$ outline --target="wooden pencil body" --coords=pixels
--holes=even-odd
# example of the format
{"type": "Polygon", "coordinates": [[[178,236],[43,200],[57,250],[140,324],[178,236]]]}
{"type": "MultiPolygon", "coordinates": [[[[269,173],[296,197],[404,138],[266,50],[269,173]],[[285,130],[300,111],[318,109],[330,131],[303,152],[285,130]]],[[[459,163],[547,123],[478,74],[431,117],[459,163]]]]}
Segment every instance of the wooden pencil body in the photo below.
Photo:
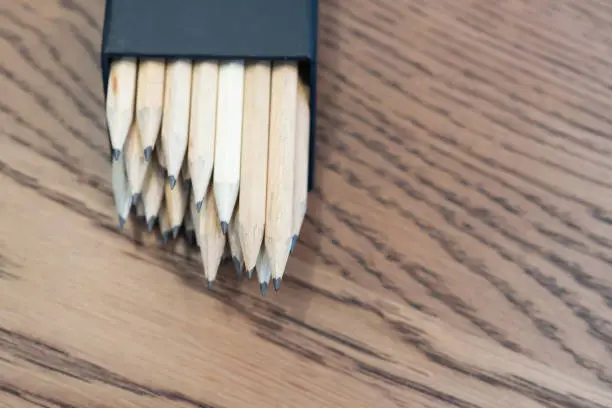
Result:
{"type": "Polygon", "coordinates": [[[108,81],[106,100],[106,115],[112,148],[117,154],[122,150],[128,135],[129,130],[133,120],[134,112],[136,82],[137,68],[137,61],[133,58],[124,58],[113,61],[111,65],[108,81]]]}
{"type": "Polygon", "coordinates": [[[270,265],[271,273],[274,279],[282,277],[288,258],[291,245],[292,233],[292,213],[293,207],[296,116],[298,77],[296,62],[280,62],[273,64],[271,86],[270,125],[268,163],[265,245],[270,265]]]}
{"type": "Polygon", "coordinates": [[[136,110],[136,120],[140,132],[141,144],[144,149],[150,148],[154,149],[157,138],[160,131],[161,123],[163,112],[164,90],[165,74],[165,61],[162,59],[145,59],[139,61],[138,68],[136,110]]]}
{"type": "Polygon", "coordinates": [[[296,123],[295,171],[293,209],[292,218],[293,216],[292,230],[294,243],[300,232],[306,212],[307,206],[308,180],[309,143],[310,137],[310,116],[308,87],[300,82],[298,88],[297,114],[296,123]]]}

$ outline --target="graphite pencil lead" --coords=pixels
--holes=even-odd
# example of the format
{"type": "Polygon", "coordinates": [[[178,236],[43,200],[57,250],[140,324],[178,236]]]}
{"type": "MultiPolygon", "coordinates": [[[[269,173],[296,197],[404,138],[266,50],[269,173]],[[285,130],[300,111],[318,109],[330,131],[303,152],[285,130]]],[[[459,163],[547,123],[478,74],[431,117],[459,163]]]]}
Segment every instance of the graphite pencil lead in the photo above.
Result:
{"type": "Polygon", "coordinates": [[[249,270],[248,273],[248,277],[249,281],[251,279],[254,272],[255,268],[253,268],[249,270]]]}
{"type": "Polygon", "coordinates": [[[157,218],[155,217],[150,217],[147,222],[147,227],[149,232],[152,232],[154,226],[157,220],[157,218]]]}
{"type": "Polygon", "coordinates": [[[213,282],[212,280],[208,280],[207,283],[207,288],[210,290],[212,290],[213,286],[213,282]]]}
{"type": "Polygon", "coordinates": [[[149,146],[144,149],[144,156],[146,161],[149,162],[150,162],[152,158],[153,148],[152,146],[149,146]]]}
{"type": "Polygon", "coordinates": [[[115,161],[119,160],[119,159],[121,155],[121,149],[112,149],[112,156],[115,161]]]}
{"type": "Polygon", "coordinates": [[[228,223],[224,221],[221,221],[221,229],[224,234],[226,234],[228,231],[228,223]]]}
{"type": "Polygon", "coordinates": [[[279,278],[274,278],[273,280],[273,284],[274,290],[277,294],[280,288],[281,279],[279,278]]]}
{"type": "Polygon", "coordinates": [[[170,234],[168,233],[163,233],[162,236],[162,242],[165,246],[168,242],[170,237],[170,234]]]}
{"type": "Polygon", "coordinates": [[[180,226],[176,226],[174,227],[173,227],[171,231],[173,238],[175,238],[176,239],[178,235],[180,228],[180,226]]]}
{"type": "Polygon", "coordinates": [[[121,231],[123,230],[126,223],[126,219],[121,216],[118,216],[118,222],[119,230],[121,231]]]}
{"type": "Polygon", "coordinates": [[[169,178],[168,178],[171,189],[174,189],[175,186],[177,181],[175,176],[170,175],[169,178]]]}
{"type": "Polygon", "coordinates": [[[135,205],[140,201],[141,197],[141,193],[137,193],[132,196],[132,204],[135,205]]]}
{"type": "Polygon", "coordinates": [[[239,280],[242,276],[242,265],[240,261],[237,257],[234,256],[232,259],[235,267],[237,280],[238,278],[239,280]]]}
{"type": "Polygon", "coordinates": [[[260,287],[261,295],[265,297],[267,293],[268,285],[266,282],[262,282],[261,284],[260,282],[260,287]]]}
{"type": "Polygon", "coordinates": [[[290,249],[290,254],[294,254],[293,253],[295,249],[295,246],[298,238],[297,235],[295,235],[292,237],[290,249]]]}
{"type": "Polygon", "coordinates": [[[203,200],[199,200],[201,201],[196,202],[196,208],[197,212],[200,212],[202,208],[203,202],[203,200]]]}

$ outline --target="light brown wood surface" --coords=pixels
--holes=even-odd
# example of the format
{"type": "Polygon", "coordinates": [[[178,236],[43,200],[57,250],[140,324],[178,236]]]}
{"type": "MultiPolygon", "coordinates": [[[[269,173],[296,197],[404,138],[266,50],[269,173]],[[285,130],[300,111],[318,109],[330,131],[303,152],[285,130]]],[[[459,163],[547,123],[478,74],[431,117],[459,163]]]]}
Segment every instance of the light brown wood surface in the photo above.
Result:
{"type": "Polygon", "coordinates": [[[111,188],[98,53],[104,4],[101,0],[19,0],[0,3],[0,405],[10,407],[436,407],[612,407],[612,6],[602,0],[487,0],[321,1],[317,188],[310,196],[307,219],[280,293],[261,298],[255,279],[237,283],[231,265],[225,266],[213,291],[206,290],[199,255],[181,245],[163,250],[154,237],[133,230],[131,220],[122,234],[117,231],[111,188]]]}

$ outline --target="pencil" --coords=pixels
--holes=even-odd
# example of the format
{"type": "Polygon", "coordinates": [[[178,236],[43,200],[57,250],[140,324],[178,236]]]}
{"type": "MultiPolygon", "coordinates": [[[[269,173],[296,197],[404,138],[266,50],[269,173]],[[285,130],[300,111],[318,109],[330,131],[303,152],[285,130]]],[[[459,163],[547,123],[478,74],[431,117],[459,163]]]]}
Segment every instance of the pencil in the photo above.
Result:
{"type": "Polygon", "coordinates": [[[112,163],[112,186],[118,220],[119,228],[121,230],[123,229],[130,211],[132,200],[126,172],[124,156],[123,151],[119,151],[119,155],[112,163]]]}
{"type": "Polygon", "coordinates": [[[168,212],[166,206],[162,205],[161,210],[158,217],[159,223],[162,242],[164,245],[167,244],[172,234],[171,229],[171,225],[170,225],[168,212]]]}
{"type": "Polygon", "coordinates": [[[238,204],[238,232],[244,260],[245,269],[251,273],[255,266],[263,242],[266,214],[266,194],[268,159],[268,143],[270,103],[271,67],[270,62],[248,62],[245,68],[244,103],[240,172],[240,188],[238,204]]]}
{"type": "Polygon", "coordinates": [[[107,88],[106,105],[106,115],[108,128],[111,142],[112,154],[114,160],[118,160],[123,149],[131,125],[133,120],[134,110],[137,67],[137,61],[133,58],[123,58],[114,61],[111,65],[107,88]]]}
{"type": "Polygon", "coordinates": [[[161,139],[158,139],[155,150],[158,164],[165,174],[167,175],[166,156],[164,147],[161,141],[161,139]]]}
{"type": "Polygon", "coordinates": [[[136,108],[136,120],[140,133],[141,143],[146,161],[150,161],[151,157],[160,129],[163,111],[165,72],[165,61],[162,59],[146,59],[139,61],[138,66],[137,85],[136,108]]]}
{"type": "Polygon", "coordinates": [[[164,148],[165,158],[165,162],[167,169],[170,186],[173,189],[178,179],[188,144],[189,114],[191,85],[192,69],[192,63],[188,60],[179,59],[167,62],[166,71],[162,126],[162,143],[164,148]]]}
{"type": "Polygon", "coordinates": [[[295,133],[296,129],[298,73],[296,62],[275,62],[272,69],[271,82],[270,128],[269,139],[267,190],[265,240],[265,249],[268,257],[274,288],[278,290],[289,255],[293,233],[292,226],[295,146],[295,133]]]}
{"type": "Polygon", "coordinates": [[[165,180],[163,168],[159,165],[158,160],[154,157],[150,162],[143,186],[143,191],[141,199],[144,205],[145,211],[145,215],[149,232],[151,232],[160,212],[164,191],[165,180]]]}
{"type": "Polygon", "coordinates": [[[233,213],[238,195],[240,182],[240,169],[244,83],[244,61],[225,61],[220,63],[217,104],[217,112],[214,167],[213,176],[215,200],[223,232],[227,232],[228,224],[233,213]]]}
{"type": "Polygon", "coordinates": [[[262,247],[257,259],[256,267],[257,275],[260,286],[260,291],[262,296],[266,296],[271,274],[269,258],[264,247],[262,247]]]}
{"type": "Polygon", "coordinates": [[[198,213],[195,202],[191,197],[189,200],[189,206],[191,218],[193,225],[194,232],[195,238],[195,243],[198,247],[200,246],[199,241],[199,220],[198,213]]]}
{"type": "Polygon", "coordinates": [[[191,177],[191,173],[190,175],[188,164],[187,166],[187,161],[184,161],[182,166],[180,175],[185,189],[188,191],[191,189],[192,182],[191,177]]]}
{"type": "Polygon", "coordinates": [[[124,149],[127,174],[128,181],[130,188],[133,203],[136,204],[139,200],[141,195],[144,182],[149,163],[145,160],[144,153],[141,147],[141,143],[140,134],[138,126],[134,123],[131,127],[124,149]]]}
{"type": "Polygon", "coordinates": [[[237,215],[235,214],[230,222],[227,234],[233,263],[235,268],[237,278],[241,278],[244,266],[243,257],[243,253],[241,248],[241,244],[238,233],[237,222],[237,215]]]}
{"type": "Polygon", "coordinates": [[[165,201],[168,218],[173,238],[176,238],[183,222],[186,209],[188,196],[187,195],[188,191],[186,190],[182,179],[173,186],[168,178],[165,184],[165,201]]]}
{"type": "Polygon", "coordinates": [[[136,216],[139,221],[147,220],[146,219],[145,214],[144,204],[142,200],[139,200],[136,205],[136,216]]]}
{"type": "Polygon", "coordinates": [[[221,229],[218,216],[213,189],[209,189],[203,202],[201,210],[197,213],[199,224],[195,229],[198,234],[198,240],[200,244],[200,251],[206,279],[210,289],[215,280],[224,251],[226,242],[226,236],[221,229]]]}
{"type": "Polygon", "coordinates": [[[219,64],[215,61],[194,62],[191,101],[191,109],[189,135],[188,157],[189,169],[192,181],[193,197],[197,205],[197,209],[201,208],[202,202],[207,192],[213,170],[213,165],[215,153],[215,143],[217,108],[217,94],[219,71],[219,64]]]}
{"type": "Polygon", "coordinates": [[[303,222],[306,213],[307,205],[308,181],[308,168],[309,150],[310,126],[309,90],[307,86],[299,82],[298,89],[296,128],[295,167],[295,173],[293,205],[292,239],[290,252],[293,253],[303,222]]]}

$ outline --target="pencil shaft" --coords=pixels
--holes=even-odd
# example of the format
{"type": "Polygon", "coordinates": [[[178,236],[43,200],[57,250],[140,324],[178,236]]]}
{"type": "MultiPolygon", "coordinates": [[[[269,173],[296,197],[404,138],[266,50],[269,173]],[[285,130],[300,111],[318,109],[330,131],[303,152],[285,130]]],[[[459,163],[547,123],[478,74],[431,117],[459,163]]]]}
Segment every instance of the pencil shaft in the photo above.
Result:
{"type": "Polygon", "coordinates": [[[266,215],[266,194],[268,159],[268,145],[270,102],[271,66],[269,62],[256,62],[246,64],[245,73],[243,124],[241,153],[240,184],[238,219],[237,225],[246,269],[251,270],[255,267],[263,240],[266,215]]]}
{"type": "Polygon", "coordinates": [[[116,209],[116,211],[119,221],[120,227],[122,228],[128,217],[132,202],[129,185],[127,178],[124,153],[121,152],[117,160],[112,161],[112,186],[116,209]]]}
{"type": "Polygon", "coordinates": [[[124,58],[113,61],[109,75],[106,99],[106,114],[108,127],[111,141],[111,145],[114,151],[121,151],[123,147],[133,120],[134,110],[137,67],[137,61],[133,58],[124,58]]]}
{"type": "Polygon", "coordinates": [[[157,160],[153,160],[150,164],[145,177],[145,181],[143,186],[142,199],[144,205],[146,218],[148,223],[158,217],[164,193],[164,189],[165,179],[163,170],[159,165],[157,160]]]}
{"type": "Polygon", "coordinates": [[[243,252],[241,247],[241,243],[239,238],[237,224],[237,218],[235,214],[231,221],[229,225],[227,237],[228,239],[233,262],[235,266],[237,274],[243,273],[242,272],[244,262],[243,257],[243,252]]]}
{"type": "Polygon", "coordinates": [[[298,89],[296,137],[295,160],[295,174],[293,207],[293,219],[292,228],[293,238],[296,239],[300,232],[306,212],[307,206],[308,178],[308,168],[309,150],[310,128],[309,89],[300,82],[298,89]]]}
{"type": "Polygon", "coordinates": [[[201,202],[205,197],[210,181],[213,169],[215,150],[215,144],[217,109],[217,94],[219,71],[219,64],[215,61],[206,61],[194,63],[189,137],[188,160],[192,180],[193,198],[196,203],[201,202]]]}
{"type": "Polygon", "coordinates": [[[140,195],[142,191],[144,181],[148,167],[148,164],[145,160],[144,154],[141,143],[140,134],[138,126],[134,123],[131,127],[125,147],[125,155],[127,175],[132,197],[140,195]]]}
{"type": "Polygon", "coordinates": [[[200,250],[206,278],[209,282],[213,282],[216,278],[219,266],[224,252],[226,241],[226,236],[221,230],[213,191],[210,188],[203,202],[201,210],[197,215],[199,226],[195,229],[199,235],[198,240],[200,244],[200,250]]]}
{"type": "Polygon", "coordinates": [[[149,148],[153,149],[160,130],[163,110],[165,72],[165,61],[162,59],[147,59],[139,61],[138,67],[137,86],[136,113],[136,117],[143,149],[149,148]]]}
{"type": "Polygon", "coordinates": [[[188,196],[184,184],[182,181],[177,183],[174,187],[170,186],[170,181],[166,180],[165,185],[165,201],[169,219],[170,227],[174,230],[180,228],[185,214],[188,196]]]}
{"type": "Polygon", "coordinates": [[[215,199],[218,209],[219,216],[221,222],[228,223],[233,213],[238,194],[240,181],[240,166],[241,150],[244,84],[244,63],[240,61],[225,61],[220,63],[219,74],[218,97],[215,148],[214,170],[213,174],[215,199]]]}
{"type": "Polygon", "coordinates": [[[190,60],[175,60],[167,62],[162,125],[162,140],[165,156],[165,163],[167,167],[168,176],[178,180],[188,143],[189,115],[191,86],[192,64],[190,60]]]}
{"type": "Polygon", "coordinates": [[[265,245],[270,265],[271,273],[274,279],[282,277],[288,258],[291,247],[295,149],[296,116],[298,77],[296,62],[282,62],[273,64],[271,84],[270,128],[269,141],[267,192],[265,238],[265,245]]]}

